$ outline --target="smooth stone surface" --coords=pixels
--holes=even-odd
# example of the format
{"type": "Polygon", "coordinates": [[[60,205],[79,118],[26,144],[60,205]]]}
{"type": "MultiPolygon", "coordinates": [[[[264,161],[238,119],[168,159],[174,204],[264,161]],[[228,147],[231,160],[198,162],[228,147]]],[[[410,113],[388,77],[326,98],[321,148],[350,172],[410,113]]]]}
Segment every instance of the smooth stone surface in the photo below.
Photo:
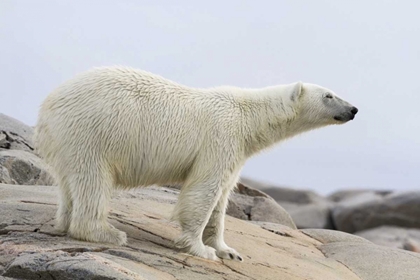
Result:
{"type": "Polygon", "coordinates": [[[334,208],[332,212],[333,222],[337,230],[353,233],[359,231],[384,225],[390,225],[413,228],[420,228],[420,191],[410,191],[408,192],[397,192],[385,196],[369,193],[362,194],[343,201],[339,203],[334,208]]]}
{"type": "Polygon", "coordinates": [[[33,135],[33,128],[15,119],[4,114],[0,113],[0,151],[5,149],[18,150],[22,150],[26,151],[33,152],[34,148],[32,139],[33,135]]]}
{"type": "Polygon", "coordinates": [[[317,248],[323,244],[297,230],[284,226],[267,223],[264,227],[227,216],[225,235],[227,244],[240,252],[244,258],[244,262],[229,261],[215,262],[191,256],[175,249],[173,241],[181,232],[178,224],[168,221],[177,198],[177,190],[156,187],[137,189],[115,193],[111,202],[110,222],[116,227],[128,233],[128,246],[122,246],[78,241],[56,233],[53,227],[53,220],[57,205],[57,186],[25,186],[0,184],[0,211],[2,215],[0,219],[0,275],[9,277],[25,279],[53,279],[50,275],[58,275],[64,279],[75,273],[88,279],[137,279],[303,279],[335,280],[340,279],[361,279],[343,264],[326,256],[317,248]]]}
{"type": "Polygon", "coordinates": [[[32,153],[21,150],[2,150],[0,153],[0,183],[26,185],[54,185],[54,178],[49,173],[47,165],[38,157],[32,153]]]}
{"type": "Polygon", "coordinates": [[[389,247],[403,249],[415,252],[419,252],[420,246],[420,229],[411,228],[407,228],[392,226],[381,226],[376,228],[375,228],[357,232],[355,234],[364,238],[376,244],[389,247]]]}

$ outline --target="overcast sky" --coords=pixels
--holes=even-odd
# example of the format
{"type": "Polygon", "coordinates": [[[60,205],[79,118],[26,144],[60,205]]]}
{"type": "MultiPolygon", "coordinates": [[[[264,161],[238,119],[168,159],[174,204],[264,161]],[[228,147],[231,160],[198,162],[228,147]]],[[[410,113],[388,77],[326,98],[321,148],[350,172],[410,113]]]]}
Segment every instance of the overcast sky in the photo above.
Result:
{"type": "Polygon", "coordinates": [[[205,87],[228,85],[247,87],[259,87],[301,81],[319,84],[329,88],[359,108],[359,113],[354,121],[344,125],[325,128],[299,136],[248,161],[242,175],[280,185],[313,189],[323,194],[344,188],[415,189],[420,187],[420,30],[420,1],[278,1],[234,1],[230,0],[196,1],[90,1],[0,0],[0,112],[35,126],[39,105],[50,91],[77,73],[95,66],[112,65],[125,65],[150,71],[188,86],[205,87]]]}

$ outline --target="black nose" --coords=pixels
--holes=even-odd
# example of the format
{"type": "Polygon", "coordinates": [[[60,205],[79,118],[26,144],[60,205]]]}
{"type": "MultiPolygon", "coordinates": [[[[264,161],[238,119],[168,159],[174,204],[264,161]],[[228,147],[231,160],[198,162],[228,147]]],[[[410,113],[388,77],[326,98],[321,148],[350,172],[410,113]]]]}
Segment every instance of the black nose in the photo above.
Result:
{"type": "Polygon", "coordinates": [[[351,109],[351,113],[355,114],[353,115],[357,114],[358,110],[356,107],[354,107],[351,109]]]}

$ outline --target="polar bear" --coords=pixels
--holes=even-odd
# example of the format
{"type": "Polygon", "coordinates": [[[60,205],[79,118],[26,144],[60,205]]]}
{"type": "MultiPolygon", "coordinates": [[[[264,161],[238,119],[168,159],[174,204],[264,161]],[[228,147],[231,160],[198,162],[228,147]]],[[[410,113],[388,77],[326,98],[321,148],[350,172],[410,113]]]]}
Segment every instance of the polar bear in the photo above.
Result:
{"type": "Polygon", "coordinates": [[[245,89],[233,87],[221,87],[202,89],[184,86],[145,71],[122,67],[101,67],[82,73],[60,86],[47,97],[41,106],[34,138],[37,151],[52,168],[60,188],[60,199],[56,219],[56,227],[74,238],[87,241],[123,244],[127,242],[126,234],[112,226],[107,220],[109,199],[114,188],[132,188],[140,186],[176,184],[183,185],[173,216],[181,224],[182,232],[176,244],[190,254],[213,260],[220,258],[242,261],[242,257],[225,243],[223,236],[225,212],[230,192],[234,189],[241,169],[247,159],[264,149],[276,143],[306,131],[332,124],[342,124],[354,118],[358,110],[328,89],[316,85],[301,82],[258,89],[245,89]]]}

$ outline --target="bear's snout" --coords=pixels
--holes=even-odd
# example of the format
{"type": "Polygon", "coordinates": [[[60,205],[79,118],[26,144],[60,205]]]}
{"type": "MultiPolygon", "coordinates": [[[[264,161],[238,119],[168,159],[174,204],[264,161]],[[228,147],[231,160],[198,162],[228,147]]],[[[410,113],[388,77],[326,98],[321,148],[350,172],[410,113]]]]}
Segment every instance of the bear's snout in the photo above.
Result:
{"type": "Polygon", "coordinates": [[[358,111],[358,109],[357,108],[353,106],[350,111],[351,114],[350,119],[353,120],[358,111]]]}
{"type": "Polygon", "coordinates": [[[358,113],[358,109],[356,107],[352,106],[347,109],[346,112],[343,113],[339,115],[334,116],[334,120],[341,122],[346,122],[354,119],[356,114],[358,113]]]}

